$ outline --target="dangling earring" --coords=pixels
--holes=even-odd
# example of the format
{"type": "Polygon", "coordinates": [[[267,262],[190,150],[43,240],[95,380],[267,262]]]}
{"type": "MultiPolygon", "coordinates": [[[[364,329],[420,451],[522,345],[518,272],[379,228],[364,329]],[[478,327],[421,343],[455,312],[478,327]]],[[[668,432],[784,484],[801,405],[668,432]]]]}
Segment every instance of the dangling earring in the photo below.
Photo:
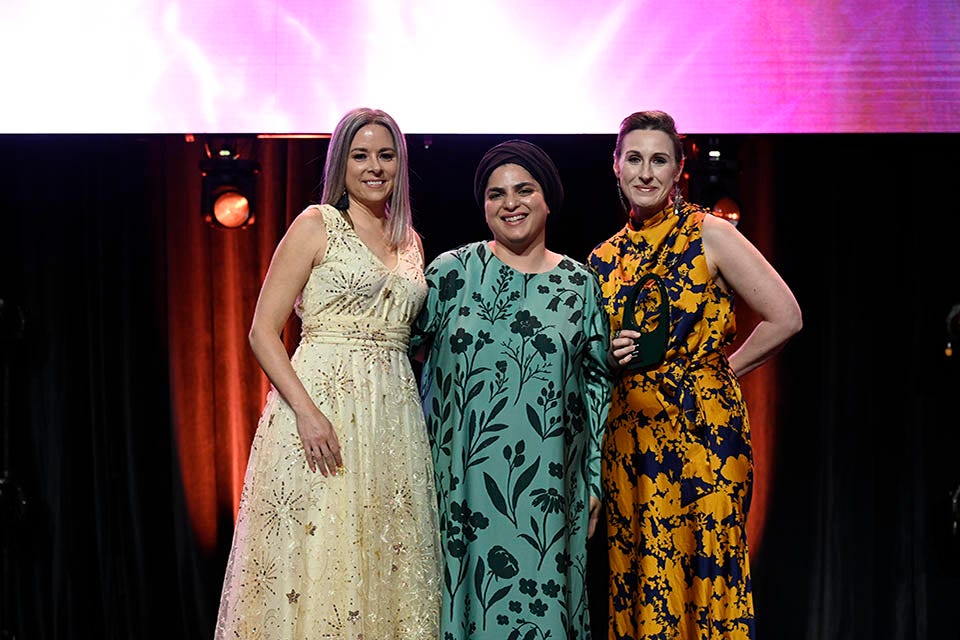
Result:
{"type": "Polygon", "coordinates": [[[344,211],[348,209],[350,204],[349,197],[345,189],[342,195],[334,206],[338,209],[344,211]]]}
{"type": "Polygon", "coordinates": [[[616,188],[618,195],[620,201],[625,213],[629,214],[630,208],[623,193],[618,177],[616,181],[616,188]]]}
{"type": "Polygon", "coordinates": [[[675,183],[674,196],[674,210],[676,214],[679,214],[682,202],[681,201],[681,194],[679,185],[679,181],[675,183]]]}

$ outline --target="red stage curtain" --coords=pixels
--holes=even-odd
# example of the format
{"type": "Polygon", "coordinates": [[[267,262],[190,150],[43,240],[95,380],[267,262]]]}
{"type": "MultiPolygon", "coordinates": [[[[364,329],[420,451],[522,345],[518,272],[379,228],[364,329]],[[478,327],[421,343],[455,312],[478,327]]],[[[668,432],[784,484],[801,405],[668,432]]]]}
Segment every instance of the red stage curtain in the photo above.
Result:
{"type": "MultiPolygon", "coordinates": [[[[172,408],[182,476],[191,520],[199,547],[206,551],[229,546],[250,446],[269,384],[247,345],[247,334],[260,286],[275,247],[292,218],[318,194],[327,139],[260,139],[252,148],[263,169],[257,181],[256,224],[242,231],[207,227],[200,212],[201,180],[198,164],[204,153],[202,142],[167,136],[157,157],[165,188],[166,234],[172,408]]],[[[775,445],[774,428],[777,393],[776,359],[743,379],[743,389],[750,410],[756,473],[748,533],[752,552],[759,551],[766,514],[775,445]]],[[[741,149],[742,177],[739,196],[742,212],[741,229],[776,266],[773,248],[774,220],[769,141],[757,136],[741,149]]],[[[742,304],[737,307],[741,341],[755,324],[755,318],[742,304]]],[[[291,353],[299,334],[299,323],[293,317],[285,332],[285,341],[291,353]]]]}
{"type": "MultiPolygon", "coordinates": [[[[747,375],[740,381],[749,412],[754,458],[754,480],[752,500],[747,526],[748,542],[752,556],[756,557],[761,547],[774,474],[778,388],[778,358],[773,360],[747,375]]],[[[776,212],[774,208],[775,197],[771,167],[771,145],[768,137],[755,136],[748,139],[740,151],[740,164],[742,168],[738,191],[741,209],[741,221],[738,227],[776,268],[777,264],[774,244],[776,212]]],[[[756,324],[757,316],[742,303],[737,301],[738,341],[745,339],[756,324]]]]}
{"type": "MultiPolygon", "coordinates": [[[[166,228],[171,386],[171,402],[181,470],[191,520],[199,547],[207,551],[229,545],[250,447],[269,384],[250,350],[247,335],[261,284],[273,252],[292,218],[307,204],[320,180],[326,140],[260,140],[253,144],[254,158],[263,168],[256,185],[255,224],[247,229],[212,228],[204,222],[200,209],[202,183],[198,163],[204,155],[203,144],[178,138],[164,138],[162,169],[165,173],[167,224],[166,228]]],[[[296,345],[300,324],[293,315],[283,335],[290,352],[296,345]]]]}

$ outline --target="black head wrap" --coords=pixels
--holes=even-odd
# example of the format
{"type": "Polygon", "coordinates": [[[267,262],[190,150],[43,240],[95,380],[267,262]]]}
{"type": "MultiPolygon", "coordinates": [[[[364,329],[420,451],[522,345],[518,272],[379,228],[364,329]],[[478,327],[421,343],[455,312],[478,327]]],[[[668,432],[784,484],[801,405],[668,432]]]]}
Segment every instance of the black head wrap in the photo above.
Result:
{"type": "Polygon", "coordinates": [[[545,201],[550,211],[556,213],[562,205],[564,196],[563,188],[557,168],[545,151],[538,146],[525,140],[514,139],[498,144],[485,153],[476,170],[474,182],[475,197],[480,209],[484,207],[486,186],[490,176],[495,169],[504,164],[515,164],[524,167],[539,184],[543,192],[545,201]]]}

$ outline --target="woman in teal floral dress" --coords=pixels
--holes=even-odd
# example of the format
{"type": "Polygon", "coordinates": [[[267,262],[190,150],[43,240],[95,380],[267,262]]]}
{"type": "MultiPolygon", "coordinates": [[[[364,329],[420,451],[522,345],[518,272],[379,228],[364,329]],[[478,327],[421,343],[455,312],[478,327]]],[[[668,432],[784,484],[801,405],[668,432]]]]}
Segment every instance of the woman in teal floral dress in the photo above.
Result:
{"type": "Polygon", "coordinates": [[[545,248],[546,217],[562,205],[563,191],[555,165],[542,149],[526,141],[512,140],[493,147],[479,163],[474,188],[494,240],[469,244],[439,256],[427,267],[428,299],[415,326],[411,344],[427,347],[421,390],[433,455],[445,565],[441,627],[443,640],[466,639],[516,640],[590,638],[585,584],[586,542],[595,524],[600,500],[599,471],[600,442],[610,394],[606,358],[608,335],[595,277],[580,263],[545,248]]]}

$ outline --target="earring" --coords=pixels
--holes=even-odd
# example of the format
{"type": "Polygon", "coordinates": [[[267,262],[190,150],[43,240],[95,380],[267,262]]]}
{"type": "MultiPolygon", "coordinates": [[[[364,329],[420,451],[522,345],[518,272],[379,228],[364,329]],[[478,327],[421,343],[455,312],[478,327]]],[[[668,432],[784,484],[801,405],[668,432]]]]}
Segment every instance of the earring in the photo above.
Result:
{"type": "Polygon", "coordinates": [[[679,182],[675,183],[674,198],[674,210],[678,215],[682,204],[681,198],[681,194],[679,186],[679,182]]]}
{"type": "Polygon", "coordinates": [[[623,208],[625,212],[629,214],[630,208],[623,193],[619,180],[618,178],[616,181],[616,188],[619,199],[623,208]]]}
{"type": "Polygon", "coordinates": [[[341,196],[335,205],[334,205],[337,209],[345,211],[348,209],[350,204],[349,197],[345,189],[341,196]]]}

